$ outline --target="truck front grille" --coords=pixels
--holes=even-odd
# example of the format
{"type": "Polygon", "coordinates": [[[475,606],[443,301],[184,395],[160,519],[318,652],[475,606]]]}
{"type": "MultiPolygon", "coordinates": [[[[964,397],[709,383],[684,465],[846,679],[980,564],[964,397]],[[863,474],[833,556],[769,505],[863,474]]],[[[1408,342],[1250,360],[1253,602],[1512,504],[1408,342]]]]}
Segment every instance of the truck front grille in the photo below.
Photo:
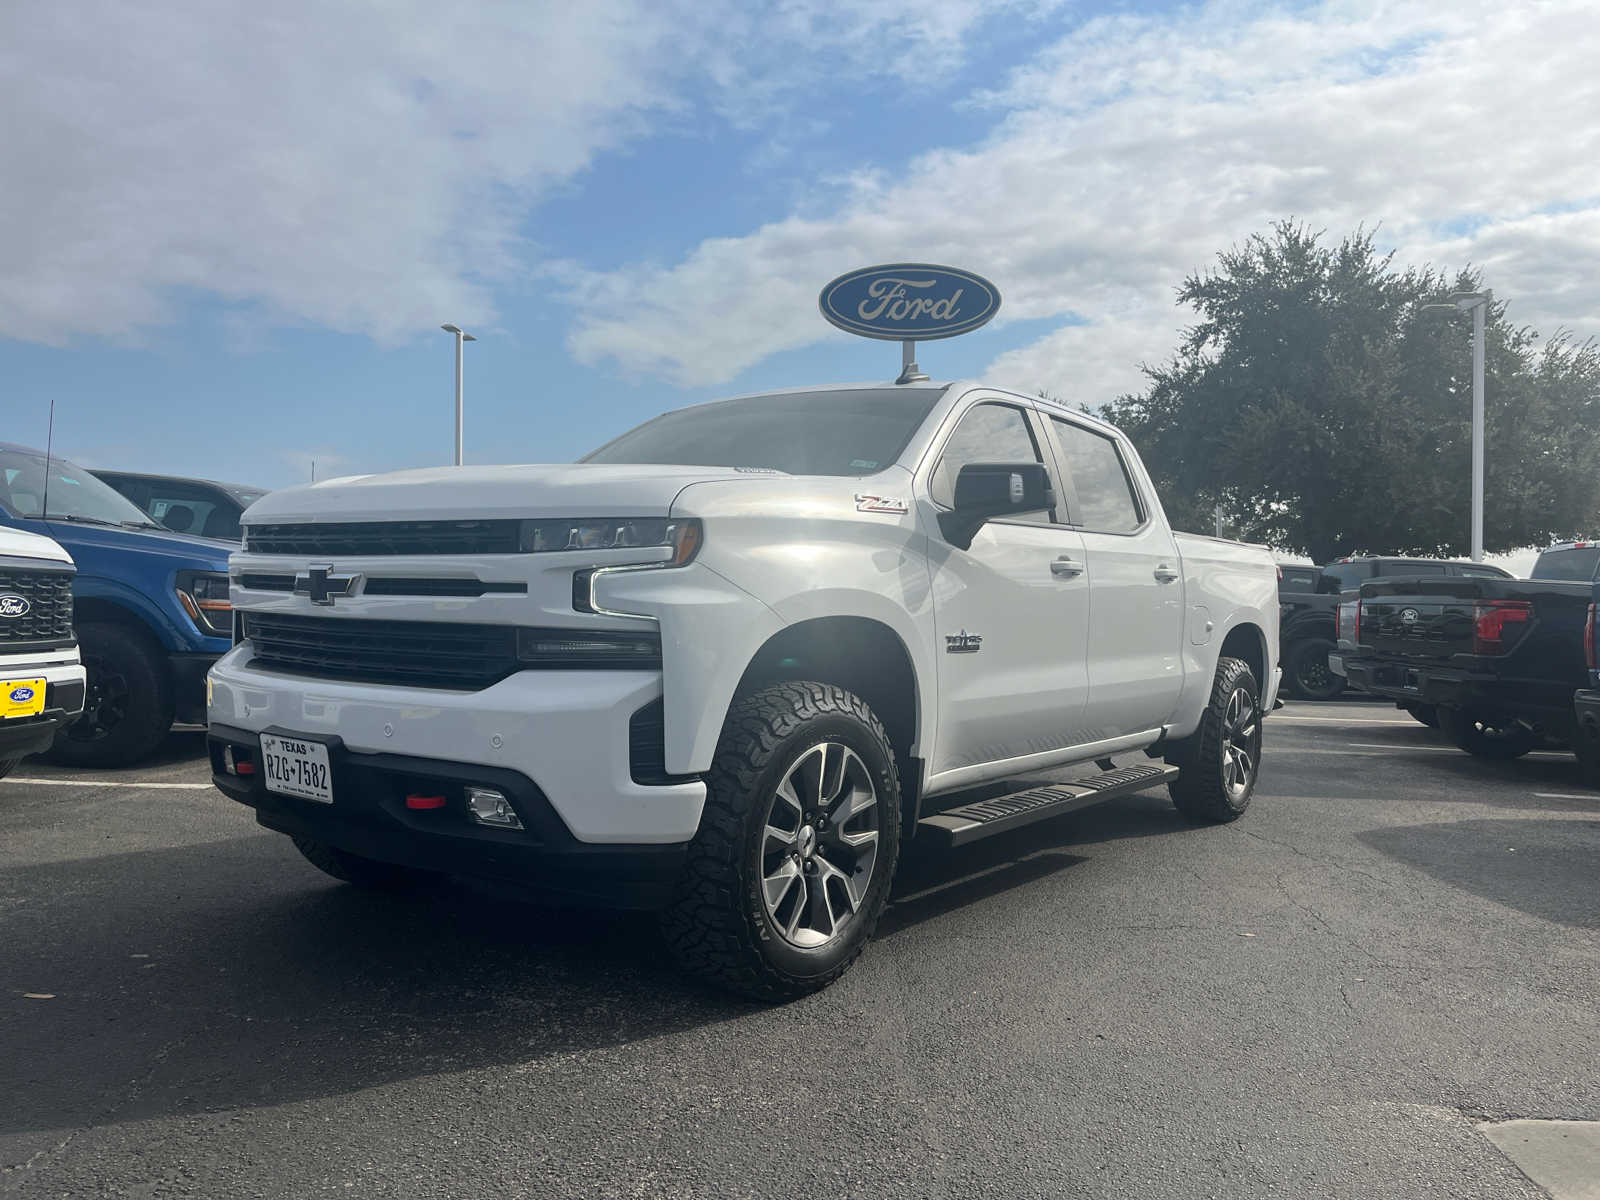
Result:
{"type": "Polygon", "coordinates": [[[516,632],[514,627],[448,623],[326,618],[246,612],[242,628],[259,665],[297,674],[339,681],[387,683],[434,689],[482,690],[518,670],[516,632]]]}
{"type": "MultiPolygon", "coordinates": [[[[27,612],[19,616],[4,616],[4,608],[0,608],[0,647],[8,654],[29,647],[43,648],[72,642],[73,636],[72,571],[40,571],[0,568],[0,596],[21,596],[27,612]]],[[[8,608],[24,607],[12,601],[8,608]]]]}
{"type": "Polygon", "coordinates": [[[428,521],[250,524],[245,527],[245,550],[259,554],[308,556],[381,556],[470,554],[510,554],[518,552],[520,522],[513,518],[463,521],[428,521]]]}

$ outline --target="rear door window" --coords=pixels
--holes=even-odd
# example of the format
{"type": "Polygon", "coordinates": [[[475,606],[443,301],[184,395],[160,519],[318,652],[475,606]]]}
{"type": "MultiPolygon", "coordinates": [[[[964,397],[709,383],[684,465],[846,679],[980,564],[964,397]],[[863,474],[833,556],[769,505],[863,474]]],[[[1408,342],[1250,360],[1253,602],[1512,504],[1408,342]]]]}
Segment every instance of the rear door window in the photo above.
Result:
{"type": "Polygon", "coordinates": [[[1339,593],[1356,589],[1374,573],[1372,563],[1359,562],[1331,564],[1323,569],[1319,591],[1323,593],[1339,593]]]}
{"type": "Polygon", "coordinates": [[[1142,526],[1144,518],[1135,488],[1116,442],[1111,438],[1053,416],[1051,420],[1071,476],[1078,503],[1074,523],[1094,532],[1130,533],[1142,526]]]}

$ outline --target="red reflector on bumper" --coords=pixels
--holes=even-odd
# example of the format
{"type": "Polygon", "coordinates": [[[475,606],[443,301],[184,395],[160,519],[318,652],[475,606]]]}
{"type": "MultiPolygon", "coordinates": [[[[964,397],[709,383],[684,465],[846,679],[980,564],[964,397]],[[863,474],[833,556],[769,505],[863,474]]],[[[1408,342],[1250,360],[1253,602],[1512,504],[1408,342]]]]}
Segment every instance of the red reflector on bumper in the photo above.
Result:
{"type": "Polygon", "coordinates": [[[251,760],[236,759],[234,766],[236,775],[245,776],[252,775],[255,770],[255,765],[251,760]]]}
{"type": "Polygon", "coordinates": [[[405,800],[408,809],[419,810],[429,810],[443,808],[446,803],[446,797],[438,794],[407,794],[405,800]]]}

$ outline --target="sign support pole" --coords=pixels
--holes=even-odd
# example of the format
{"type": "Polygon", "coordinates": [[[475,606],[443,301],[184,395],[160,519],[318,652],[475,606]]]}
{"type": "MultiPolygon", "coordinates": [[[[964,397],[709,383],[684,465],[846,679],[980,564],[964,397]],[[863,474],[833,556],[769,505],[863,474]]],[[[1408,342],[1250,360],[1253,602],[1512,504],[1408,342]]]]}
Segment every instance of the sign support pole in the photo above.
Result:
{"type": "Polygon", "coordinates": [[[929,377],[921,372],[915,360],[915,349],[916,343],[914,339],[903,339],[902,344],[902,371],[895,384],[900,385],[915,382],[927,381],[929,377]]]}

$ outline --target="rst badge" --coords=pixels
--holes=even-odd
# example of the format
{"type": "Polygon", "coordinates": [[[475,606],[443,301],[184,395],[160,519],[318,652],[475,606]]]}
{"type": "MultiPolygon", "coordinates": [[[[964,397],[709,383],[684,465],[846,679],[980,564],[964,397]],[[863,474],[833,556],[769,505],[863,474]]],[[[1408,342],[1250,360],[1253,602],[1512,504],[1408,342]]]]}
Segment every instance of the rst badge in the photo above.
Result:
{"type": "Polygon", "coordinates": [[[969,633],[963,629],[956,635],[946,635],[946,643],[947,653],[955,654],[960,653],[975,653],[980,650],[983,639],[981,635],[969,633]]]}

